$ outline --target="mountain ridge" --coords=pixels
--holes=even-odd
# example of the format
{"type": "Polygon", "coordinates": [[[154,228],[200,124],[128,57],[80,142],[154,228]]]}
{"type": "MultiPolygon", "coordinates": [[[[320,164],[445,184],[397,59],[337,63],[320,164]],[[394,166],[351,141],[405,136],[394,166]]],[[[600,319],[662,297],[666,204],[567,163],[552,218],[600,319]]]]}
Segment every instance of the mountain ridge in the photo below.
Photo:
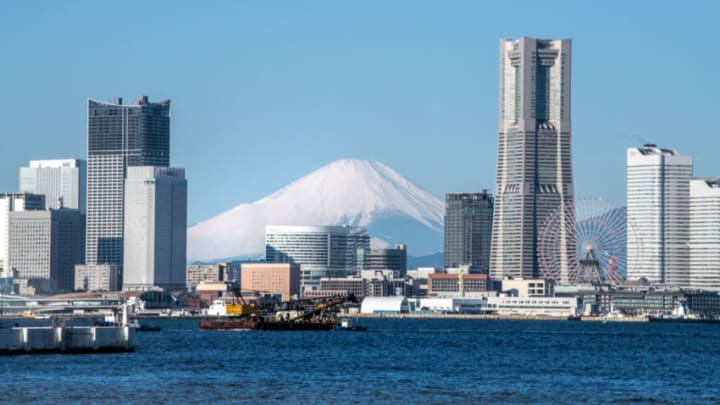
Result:
{"type": "Polygon", "coordinates": [[[199,222],[188,229],[188,257],[189,261],[208,260],[223,257],[256,256],[264,253],[264,226],[269,225],[351,225],[367,227],[371,238],[377,233],[389,236],[388,240],[377,238],[373,240],[375,246],[404,243],[418,255],[431,254],[442,250],[442,238],[444,203],[437,197],[415,185],[391,168],[380,161],[352,159],[341,159],[332,162],[310,173],[295,180],[286,186],[254,202],[237,205],[209,219],[199,222]],[[398,228],[409,230],[409,235],[398,235],[398,228]]]}

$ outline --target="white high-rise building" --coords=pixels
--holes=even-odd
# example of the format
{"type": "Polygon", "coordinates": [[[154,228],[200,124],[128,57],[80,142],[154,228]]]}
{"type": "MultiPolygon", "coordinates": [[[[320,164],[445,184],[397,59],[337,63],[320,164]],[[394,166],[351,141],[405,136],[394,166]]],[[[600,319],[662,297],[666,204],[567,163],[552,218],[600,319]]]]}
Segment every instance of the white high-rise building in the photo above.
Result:
{"type": "Polygon", "coordinates": [[[184,174],[184,169],[178,168],[147,166],[127,167],[127,177],[125,182],[124,223],[124,253],[123,290],[148,290],[155,287],[170,290],[185,289],[186,283],[187,203],[187,184],[184,174]]]}
{"type": "Polygon", "coordinates": [[[307,291],[320,288],[320,278],[340,278],[350,276],[359,276],[364,266],[365,256],[370,250],[370,239],[364,228],[349,226],[279,226],[267,225],[266,230],[266,261],[272,263],[295,263],[301,265],[301,291],[307,291]]]}
{"type": "Polygon", "coordinates": [[[573,204],[573,187],[571,153],[571,40],[548,40],[523,37],[517,40],[504,39],[500,41],[500,82],[497,173],[490,260],[490,274],[492,278],[501,279],[507,276],[533,278],[539,275],[538,247],[539,233],[545,221],[554,213],[560,212],[561,232],[559,245],[554,253],[559,256],[550,261],[558,263],[559,269],[548,269],[561,275],[560,283],[568,283],[570,266],[576,254],[575,227],[573,217],[564,209],[573,204]]]}
{"type": "Polygon", "coordinates": [[[690,181],[690,212],[689,216],[690,224],[690,275],[689,286],[693,288],[720,291],[720,178],[697,178],[690,181]]]}
{"type": "Polygon", "coordinates": [[[639,148],[628,148],[627,153],[627,207],[628,229],[633,225],[637,238],[627,238],[627,250],[628,280],[644,278],[651,282],[668,284],[679,287],[687,287],[689,283],[689,206],[690,194],[689,190],[693,169],[693,161],[691,156],[679,155],[675,150],[659,148],[651,143],[639,148]]]}
{"type": "Polygon", "coordinates": [[[80,210],[81,214],[85,214],[86,208],[86,161],[79,159],[62,159],[58,160],[33,160],[29,162],[29,167],[20,167],[19,172],[19,192],[24,193],[45,194],[45,209],[58,209],[62,207],[80,210]]]}
{"type": "Polygon", "coordinates": [[[39,194],[17,193],[15,194],[0,194],[0,266],[3,277],[11,277],[11,271],[9,261],[9,248],[10,214],[11,212],[31,210],[41,210],[45,208],[45,196],[39,194]]]}

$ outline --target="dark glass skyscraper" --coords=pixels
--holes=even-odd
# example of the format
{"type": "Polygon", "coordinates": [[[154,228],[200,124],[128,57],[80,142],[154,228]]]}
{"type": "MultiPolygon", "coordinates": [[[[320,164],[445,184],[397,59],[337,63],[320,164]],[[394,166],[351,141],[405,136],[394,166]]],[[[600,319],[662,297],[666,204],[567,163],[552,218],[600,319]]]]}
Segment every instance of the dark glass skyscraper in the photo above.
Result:
{"type": "Polygon", "coordinates": [[[471,265],[480,268],[482,272],[487,272],[489,264],[493,209],[493,197],[485,191],[481,193],[446,194],[446,208],[444,222],[444,259],[445,267],[458,267],[462,265],[471,265]]]}
{"type": "Polygon", "coordinates": [[[149,102],[146,96],[138,98],[132,105],[123,105],[119,98],[113,103],[106,103],[88,99],[88,136],[86,264],[115,264],[122,267],[123,259],[123,228],[124,182],[128,166],[169,166],[170,100],[154,103],[149,102]]]}

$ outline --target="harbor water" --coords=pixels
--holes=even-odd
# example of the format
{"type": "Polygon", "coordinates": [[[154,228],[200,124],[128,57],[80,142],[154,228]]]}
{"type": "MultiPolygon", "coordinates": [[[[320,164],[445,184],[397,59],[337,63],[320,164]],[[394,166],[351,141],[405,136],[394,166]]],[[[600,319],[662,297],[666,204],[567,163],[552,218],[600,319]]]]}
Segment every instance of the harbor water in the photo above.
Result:
{"type": "Polygon", "coordinates": [[[720,396],[720,325],[574,322],[561,321],[434,319],[363,319],[355,321],[369,328],[364,332],[288,332],[200,331],[196,319],[155,319],[142,322],[162,327],[162,331],[135,334],[135,353],[67,355],[25,355],[2,358],[3,403],[241,403],[345,403],[387,402],[412,403],[688,403],[715,402],[720,396]]]}

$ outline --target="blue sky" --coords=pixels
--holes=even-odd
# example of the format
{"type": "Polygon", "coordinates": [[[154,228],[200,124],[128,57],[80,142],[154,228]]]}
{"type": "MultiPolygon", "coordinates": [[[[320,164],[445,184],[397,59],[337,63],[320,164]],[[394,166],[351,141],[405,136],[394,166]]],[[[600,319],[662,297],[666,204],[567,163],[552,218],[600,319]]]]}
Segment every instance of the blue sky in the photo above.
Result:
{"type": "Polygon", "coordinates": [[[129,101],[144,93],[154,100],[172,98],[171,165],[186,168],[189,185],[189,223],[198,222],[243,202],[253,201],[338,158],[378,159],[439,197],[448,192],[467,192],[494,188],[497,132],[498,39],[525,36],[573,39],[572,101],[574,178],[577,197],[600,196],[624,205],[625,148],[650,141],[695,156],[695,175],[720,175],[717,159],[720,142],[716,121],[720,109],[717,41],[720,37],[720,2],[603,1],[595,2],[368,1],[364,2],[310,1],[223,1],[205,2],[152,1],[101,2],[93,1],[15,1],[4,4],[0,17],[0,193],[17,190],[17,168],[31,159],[86,157],[86,98],[109,100],[118,95],[129,101]]]}

